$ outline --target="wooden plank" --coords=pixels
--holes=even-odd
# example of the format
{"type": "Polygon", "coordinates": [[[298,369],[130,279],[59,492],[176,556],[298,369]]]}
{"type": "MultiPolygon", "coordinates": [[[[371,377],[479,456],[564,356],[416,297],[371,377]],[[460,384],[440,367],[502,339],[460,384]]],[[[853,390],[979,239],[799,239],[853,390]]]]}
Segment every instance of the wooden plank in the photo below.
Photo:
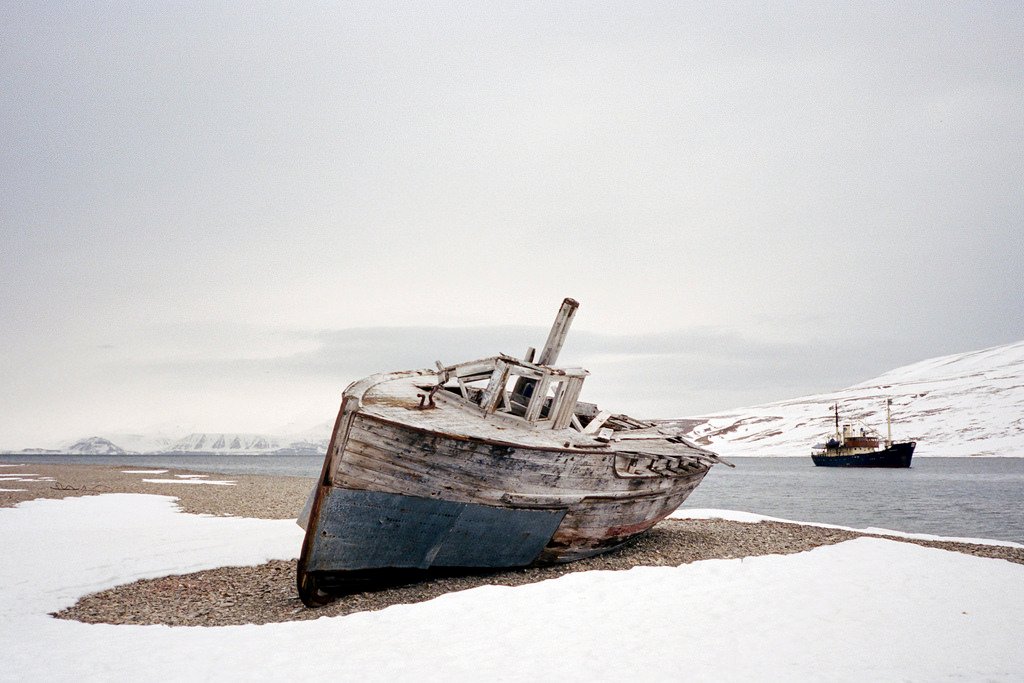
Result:
{"type": "Polygon", "coordinates": [[[415,470],[425,480],[449,480],[467,485],[470,492],[491,489],[532,493],[572,491],[583,491],[592,494],[605,490],[613,492],[626,489],[625,484],[608,478],[614,462],[614,455],[547,451],[525,448],[497,448],[474,442],[458,442],[440,437],[421,437],[418,444],[412,443],[412,437],[389,425],[362,420],[358,422],[349,439],[349,451],[381,461],[384,469],[391,469],[390,461],[402,470],[415,470]]]}
{"type": "Polygon", "coordinates": [[[545,372],[541,379],[538,380],[526,411],[525,419],[529,422],[535,422],[539,418],[544,403],[546,399],[551,380],[551,375],[545,372]]]}
{"type": "Polygon", "coordinates": [[[509,363],[499,359],[495,363],[495,368],[490,378],[490,380],[481,398],[481,407],[485,413],[492,413],[496,410],[498,403],[503,397],[505,392],[505,388],[509,375],[509,363]]]}
{"type": "Polygon", "coordinates": [[[557,407],[558,409],[553,422],[552,428],[557,430],[567,428],[574,417],[575,405],[581,390],[583,382],[581,378],[568,378],[562,383],[566,386],[560,401],[557,407]]]}
{"type": "Polygon", "coordinates": [[[481,375],[488,376],[493,371],[496,361],[495,357],[486,359],[459,364],[453,367],[455,375],[462,378],[473,375],[481,375]]]}
{"type": "Polygon", "coordinates": [[[586,426],[583,431],[586,434],[597,434],[604,425],[607,420],[612,416],[612,413],[608,411],[600,411],[586,426]]]}
{"type": "Polygon", "coordinates": [[[457,440],[422,432],[411,432],[401,427],[359,417],[352,425],[336,485],[355,485],[416,496],[448,496],[457,491],[459,500],[494,503],[505,493],[513,492],[525,495],[575,495],[619,498],[655,495],[672,482],[645,481],[642,487],[613,476],[614,453],[600,454],[544,451],[520,447],[496,446],[485,442],[457,440]],[[355,477],[349,484],[341,474],[355,477]]]}
{"type": "Polygon", "coordinates": [[[550,331],[548,338],[538,360],[538,365],[555,365],[566,338],[571,324],[579,305],[576,301],[570,298],[565,298],[562,304],[550,331]]]}
{"type": "Polygon", "coordinates": [[[558,428],[554,426],[558,418],[558,413],[563,403],[568,386],[568,380],[557,381],[553,380],[556,384],[548,414],[548,418],[552,421],[552,429],[558,428]]]}

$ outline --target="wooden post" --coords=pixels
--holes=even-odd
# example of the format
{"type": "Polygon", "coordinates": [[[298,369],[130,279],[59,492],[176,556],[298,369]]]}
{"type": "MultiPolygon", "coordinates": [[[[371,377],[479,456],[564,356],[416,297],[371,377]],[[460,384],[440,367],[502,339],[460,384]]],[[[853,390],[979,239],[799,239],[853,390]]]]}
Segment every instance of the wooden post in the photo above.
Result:
{"type": "Polygon", "coordinates": [[[556,361],[567,336],[573,318],[579,305],[574,299],[567,298],[563,301],[537,363],[541,365],[554,365],[556,361]]]}
{"type": "Polygon", "coordinates": [[[552,377],[550,371],[545,369],[540,379],[535,381],[533,394],[532,394],[524,417],[527,421],[536,422],[540,417],[541,411],[545,402],[552,377]]]}
{"type": "Polygon", "coordinates": [[[480,404],[485,414],[489,414],[495,412],[500,401],[504,399],[505,389],[506,383],[509,376],[509,367],[508,363],[498,358],[495,363],[495,369],[485,390],[482,395],[480,404]]]}
{"type": "MultiPolygon", "coordinates": [[[[552,365],[556,362],[569,330],[572,320],[579,305],[574,299],[567,298],[563,301],[537,363],[539,365],[552,365]]],[[[519,403],[528,403],[533,396],[532,392],[536,387],[536,381],[521,376],[517,381],[512,392],[512,400],[519,403]]],[[[527,351],[528,362],[532,361],[532,347],[527,351]]]]}

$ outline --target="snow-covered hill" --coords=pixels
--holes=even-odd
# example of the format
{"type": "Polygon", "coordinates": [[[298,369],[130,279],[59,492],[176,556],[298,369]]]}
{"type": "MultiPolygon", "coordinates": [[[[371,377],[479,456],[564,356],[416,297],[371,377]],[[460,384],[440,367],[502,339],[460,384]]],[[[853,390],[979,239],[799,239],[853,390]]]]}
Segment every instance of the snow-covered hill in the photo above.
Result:
{"type": "Polygon", "coordinates": [[[128,453],[126,451],[105,438],[95,436],[86,438],[80,440],[62,450],[62,451],[70,454],[87,455],[122,455],[128,453]]]}
{"type": "Polygon", "coordinates": [[[240,452],[264,452],[278,449],[282,444],[272,437],[258,434],[214,433],[191,433],[168,446],[165,450],[173,452],[219,452],[223,451],[240,452]]]}
{"type": "Polygon", "coordinates": [[[918,441],[915,456],[1024,456],[1024,341],[983,350],[934,358],[896,369],[868,381],[835,392],[802,397],[700,417],[690,436],[723,456],[809,456],[811,447],[835,429],[831,406],[838,401],[841,421],[872,428],[885,436],[885,400],[892,397],[893,439],[918,441]]]}
{"type": "Polygon", "coordinates": [[[309,434],[285,436],[273,436],[261,434],[226,433],[193,433],[177,438],[169,437],[165,434],[114,434],[111,439],[96,436],[85,438],[50,449],[27,448],[18,452],[25,454],[128,455],[151,455],[188,453],[197,454],[228,454],[243,455],[258,454],[323,456],[326,452],[329,440],[329,433],[325,434],[318,430],[310,430],[309,434]],[[119,444],[128,445],[130,448],[122,448],[119,444]]]}

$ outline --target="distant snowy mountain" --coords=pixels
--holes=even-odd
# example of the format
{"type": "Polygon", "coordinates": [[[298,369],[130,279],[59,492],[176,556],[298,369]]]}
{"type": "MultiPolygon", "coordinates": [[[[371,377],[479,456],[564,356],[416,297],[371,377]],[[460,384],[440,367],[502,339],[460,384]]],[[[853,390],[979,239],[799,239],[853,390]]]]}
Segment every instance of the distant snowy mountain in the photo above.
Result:
{"type": "Polygon", "coordinates": [[[17,452],[25,454],[130,455],[191,454],[232,454],[241,455],[260,454],[324,456],[329,442],[329,435],[319,426],[301,434],[286,436],[273,436],[261,434],[229,433],[207,433],[195,432],[183,437],[170,437],[166,434],[115,434],[112,439],[92,436],[58,448],[26,448],[17,452]],[[129,450],[115,444],[114,440],[130,446],[129,450]]]}
{"type": "Polygon", "coordinates": [[[207,433],[191,433],[168,446],[164,451],[177,452],[218,452],[222,451],[245,452],[266,452],[282,446],[275,438],[257,434],[207,433]]]}
{"type": "Polygon", "coordinates": [[[106,434],[107,438],[129,452],[147,453],[164,451],[180,438],[180,433],[170,435],[160,431],[144,434],[134,433],[116,433],[106,434]]]}
{"type": "Polygon", "coordinates": [[[258,434],[224,433],[192,433],[155,452],[190,453],[227,453],[250,454],[316,455],[325,454],[327,445],[326,439],[321,442],[302,438],[294,439],[258,434]]]}
{"type": "Polygon", "coordinates": [[[724,456],[809,456],[812,447],[835,429],[831,406],[838,401],[841,422],[876,429],[884,438],[886,427],[885,399],[892,398],[893,439],[918,441],[915,456],[1024,456],[1024,341],[978,351],[939,357],[895,369],[869,381],[837,391],[729,411],[679,422],[692,429],[690,437],[724,456]]]}
{"type": "Polygon", "coordinates": [[[97,436],[93,436],[78,441],[61,451],[69,454],[92,455],[123,455],[129,453],[107,439],[97,436]]]}

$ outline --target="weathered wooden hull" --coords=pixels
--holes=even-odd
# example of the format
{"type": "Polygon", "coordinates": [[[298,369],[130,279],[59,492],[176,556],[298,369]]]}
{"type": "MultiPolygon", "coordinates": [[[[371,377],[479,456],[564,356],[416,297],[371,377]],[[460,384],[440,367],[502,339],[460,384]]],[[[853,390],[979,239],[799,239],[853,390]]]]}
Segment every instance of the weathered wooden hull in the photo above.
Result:
{"type": "Polygon", "coordinates": [[[346,394],[320,478],[311,499],[299,568],[299,591],[306,605],[322,604],[332,596],[369,585],[407,580],[431,571],[471,571],[564,562],[591,556],[617,547],[672,513],[708,473],[709,463],[689,458],[614,448],[548,448],[432,431],[384,418],[361,409],[358,399],[346,394]]]}
{"type": "Polygon", "coordinates": [[[816,466],[842,467],[885,468],[909,468],[916,444],[915,442],[893,444],[888,448],[864,453],[844,454],[840,451],[836,453],[818,453],[812,454],[812,460],[816,466]]]}

